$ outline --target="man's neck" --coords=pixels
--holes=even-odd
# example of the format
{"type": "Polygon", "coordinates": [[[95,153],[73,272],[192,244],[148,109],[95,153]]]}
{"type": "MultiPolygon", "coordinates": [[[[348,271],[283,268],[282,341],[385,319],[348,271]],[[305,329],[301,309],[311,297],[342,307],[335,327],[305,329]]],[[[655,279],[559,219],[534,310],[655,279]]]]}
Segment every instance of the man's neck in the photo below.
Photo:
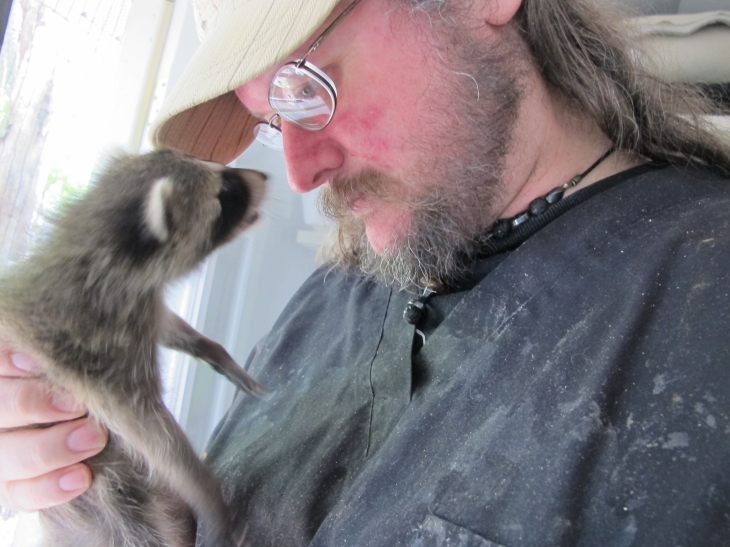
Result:
{"type": "MultiPolygon", "coordinates": [[[[566,101],[556,97],[549,92],[537,73],[530,75],[519,117],[515,127],[510,149],[505,161],[505,199],[500,218],[511,217],[526,209],[532,200],[567,182],[576,175],[585,171],[610,149],[611,141],[588,116],[576,110],[566,101]]],[[[567,191],[566,195],[607,177],[641,163],[641,158],[621,150],[613,153],[598,165],[577,185],[567,191]]]]}

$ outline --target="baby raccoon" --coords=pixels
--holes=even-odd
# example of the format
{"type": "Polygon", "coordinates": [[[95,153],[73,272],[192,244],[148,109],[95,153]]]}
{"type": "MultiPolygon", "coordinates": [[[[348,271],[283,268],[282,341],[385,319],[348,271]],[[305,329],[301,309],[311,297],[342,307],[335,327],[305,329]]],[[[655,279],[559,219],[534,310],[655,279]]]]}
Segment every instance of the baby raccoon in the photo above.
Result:
{"type": "Polygon", "coordinates": [[[209,253],[254,222],[264,193],[265,176],[255,171],[228,168],[195,160],[176,151],[162,150],[143,155],[116,158],[82,199],[68,204],[32,257],[5,272],[0,281],[0,339],[38,356],[49,382],[70,392],[89,409],[89,415],[110,429],[109,444],[102,453],[88,461],[95,476],[90,490],[72,502],[41,512],[49,547],[178,547],[194,545],[196,530],[207,546],[232,547],[228,513],[217,483],[194,452],[184,434],[162,402],[160,375],[157,362],[157,343],[203,359],[245,391],[258,396],[264,393],[261,387],[240,368],[220,345],[204,337],[163,305],[162,290],[165,284],[193,270],[209,253]]]}

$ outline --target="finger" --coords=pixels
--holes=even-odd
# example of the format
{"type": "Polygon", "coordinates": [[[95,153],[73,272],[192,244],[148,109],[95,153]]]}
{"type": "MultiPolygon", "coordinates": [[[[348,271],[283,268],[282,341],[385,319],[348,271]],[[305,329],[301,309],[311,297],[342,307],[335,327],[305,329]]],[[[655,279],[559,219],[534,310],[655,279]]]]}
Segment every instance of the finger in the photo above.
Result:
{"type": "Polygon", "coordinates": [[[0,428],[8,428],[23,427],[33,424],[43,424],[70,420],[82,416],[86,413],[86,409],[69,394],[63,390],[53,389],[43,380],[35,378],[0,378],[0,428]]]}
{"type": "Polygon", "coordinates": [[[18,377],[37,376],[41,372],[41,368],[37,360],[27,353],[22,352],[12,351],[6,349],[0,353],[0,377],[9,377],[13,378],[18,377]]]}
{"type": "Polygon", "coordinates": [[[0,481],[14,481],[34,478],[81,461],[99,453],[106,444],[108,437],[106,430],[93,420],[84,418],[68,422],[63,422],[47,428],[21,429],[0,433],[0,445],[2,452],[0,459],[0,481]]]}
{"type": "Polygon", "coordinates": [[[28,511],[34,511],[47,508],[67,502],[85,492],[91,484],[92,476],[90,469],[84,464],[79,463],[30,479],[0,483],[0,505],[11,510],[28,511]]]}

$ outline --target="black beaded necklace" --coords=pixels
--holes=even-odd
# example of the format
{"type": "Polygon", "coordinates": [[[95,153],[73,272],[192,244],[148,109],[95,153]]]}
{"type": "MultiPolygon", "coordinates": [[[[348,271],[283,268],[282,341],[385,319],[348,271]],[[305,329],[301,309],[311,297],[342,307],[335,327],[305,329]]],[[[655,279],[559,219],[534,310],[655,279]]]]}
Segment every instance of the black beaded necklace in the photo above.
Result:
{"type": "Polygon", "coordinates": [[[609,156],[615,151],[612,146],[596,161],[585,171],[575,176],[567,182],[553,189],[544,196],[536,198],[531,202],[526,210],[508,219],[498,219],[486,233],[486,238],[496,238],[500,239],[505,237],[513,230],[531,218],[540,215],[553,205],[560,201],[564,196],[565,191],[577,185],[590,173],[609,156]]]}
{"type": "MultiPolygon", "coordinates": [[[[496,220],[480,239],[485,246],[489,246],[496,240],[501,240],[506,238],[517,228],[530,219],[544,214],[549,208],[562,200],[566,190],[577,185],[600,164],[612,154],[616,149],[612,146],[585,171],[575,176],[562,185],[555,188],[543,196],[535,199],[531,202],[526,210],[510,218],[496,220]]],[[[424,320],[427,310],[426,306],[428,301],[433,295],[445,292],[447,286],[437,279],[431,278],[423,281],[423,291],[418,297],[409,301],[403,313],[404,320],[408,323],[416,326],[424,320]]],[[[422,339],[419,345],[425,342],[425,336],[417,327],[416,332],[422,339]]]]}

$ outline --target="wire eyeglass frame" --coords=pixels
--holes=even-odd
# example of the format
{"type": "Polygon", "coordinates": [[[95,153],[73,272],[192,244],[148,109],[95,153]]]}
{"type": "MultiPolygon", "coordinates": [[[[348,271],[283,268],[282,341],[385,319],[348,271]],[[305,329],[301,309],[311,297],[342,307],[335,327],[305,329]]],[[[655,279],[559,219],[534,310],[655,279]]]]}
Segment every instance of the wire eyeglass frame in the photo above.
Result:
{"type": "Polygon", "coordinates": [[[269,147],[283,151],[283,137],[281,129],[282,119],[310,131],[319,131],[323,129],[329,124],[335,113],[337,102],[337,90],[335,84],[324,71],[307,61],[308,56],[315,51],[346,15],[348,15],[361,0],[355,0],[348,5],[316,39],[301,58],[285,64],[273,76],[269,89],[269,103],[275,114],[267,121],[263,121],[255,125],[253,130],[256,140],[269,147]],[[290,72],[307,78],[319,87],[317,91],[324,92],[325,99],[329,99],[330,107],[326,100],[322,101],[319,110],[324,115],[309,122],[306,121],[311,110],[301,106],[307,99],[286,98],[280,99],[276,96],[276,90],[289,88],[278,85],[277,82],[291,82],[290,72]],[[291,106],[289,110],[282,108],[279,104],[291,106]]]}

